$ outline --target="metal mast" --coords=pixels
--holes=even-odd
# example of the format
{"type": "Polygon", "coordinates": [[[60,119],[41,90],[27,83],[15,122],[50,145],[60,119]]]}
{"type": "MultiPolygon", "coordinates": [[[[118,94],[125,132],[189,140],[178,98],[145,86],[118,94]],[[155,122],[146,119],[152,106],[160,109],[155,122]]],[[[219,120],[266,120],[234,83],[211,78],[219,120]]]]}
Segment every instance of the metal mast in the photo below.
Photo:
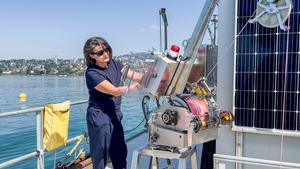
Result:
{"type": "Polygon", "coordinates": [[[190,73],[198,53],[198,49],[200,46],[202,42],[209,23],[218,0],[206,0],[202,11],[195,28],[191,37],[185,49],[183,57],[190,57],[190,60],[186,61],[184,64],[175,76],[174,83],[167,92],[167,94],[181,94],[183,91],[190,73]]]}

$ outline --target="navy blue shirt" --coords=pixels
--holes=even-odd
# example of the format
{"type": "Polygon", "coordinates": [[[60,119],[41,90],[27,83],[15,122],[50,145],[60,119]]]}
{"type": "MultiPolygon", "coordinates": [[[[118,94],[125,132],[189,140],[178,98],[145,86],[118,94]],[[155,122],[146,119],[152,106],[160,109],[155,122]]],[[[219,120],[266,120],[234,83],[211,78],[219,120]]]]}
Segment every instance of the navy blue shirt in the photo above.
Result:
{"type": "Polygon", "coordinates": [[[121,109],[120,110],[121,102],[121,96],[116,97],[105,93],[103,93],[95,89],[97,85],[105,80],[107,80],[111,83],[116,87],[119,87],[121,79],[121,70],[124,66],[119,62],[113,59],[111,59],[107,68],[102,68],[95,64],[87,68],[86,73],[85,71],[86,81],[87,87],[89,91],[89,106],[91,107],[95,107],[101,109],[105,113],[115,112],[122,116],[121,109]]]}

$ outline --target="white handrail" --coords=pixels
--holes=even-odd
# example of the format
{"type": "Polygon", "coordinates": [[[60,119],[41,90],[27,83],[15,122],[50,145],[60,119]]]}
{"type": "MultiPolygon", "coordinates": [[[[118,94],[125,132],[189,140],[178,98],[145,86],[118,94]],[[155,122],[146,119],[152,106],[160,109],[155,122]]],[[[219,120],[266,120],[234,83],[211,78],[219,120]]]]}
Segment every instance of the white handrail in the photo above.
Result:
{"type": "MultiPolygon", "coordinates": [[[[36,113],[36,138],[37,144],[36,151],[10,160],[2,163],[0,163],[0,169],[3,168],[7,167],[19,162],[35,156],[37,157],[37,168],[40,169],[44,169],[44,154],[45,152],[43,148],[43,136],[42,113],[44,109],[44,107],[34,107],[36,108],[31,108],[22,110],[0,113],[0,118],[4,118],[6,117],[18,115],[23,114],[32,113],[36,113]]],[[[89,101],[87,100],[82,100],[78,101],[75,101],[70,103],[70,105],[74,105],[86,103],[89,101]]],[[[69,142],[67,143],[75,141],[78,136],[74,137],[67,141],[69,142]]]]}
{"type": "MultiPolygon", "coordinates": [[[[31,113],[36,113],[37,119],[37,151],[29,153],[24,155],[7,161],[2,163],[0,163],[0,169],[7,167],[35,156],[37,157],[37,165],[38,169],[44,169],[44,154],[45,152],[42,147],[43,145],[42,140],[43,142],[42,123],[42,113],[44,109],[43,107],[37,107],[35,108],[25,109],[23,110],[0,113],[0,118],[3,118],[16,115],[31,113]]],[[[143,130],[139,132],[126,139],[126,143],[127,142],[141,135],[141,134],[146,132],[148,130],[143,130]]],[[[87,103],[89,101],[87,100],[82,100],[78,101],[75,101],[70,103],[71,105],[75,105],[87,103]]],[[[70,139],[68,139],[67,143],[71,143],[76,141],[83,135],[79,135],[74,137],[70,139]]]]}
{"type": "Polygon", "coordinates": [[[219,161],[225,161],[238,163],[242,163],[254,165],[265,166],[277,168],[285,168],[294,169],[298,169],[300,168],[300,164],[296,163],[286,162],[282,162],[271,160],[260,159],[254,158],[244,157],[234,156],[219,154],[214,154],[214,163],[215,169],[218,169],[219,166],[218,165],[219,161]]]}
{"type": "MultiPolygon", "coordinates": [[[[0,113],[0,118],[10,116],[18,115],[22,114],[33,113],[38,112],[44,110],[44,107],[34,107],[36,108],[23,109],[25,110],[12,111],[8,112],[0,113]]],[[[74,105],[86,103],[89,101],[87,100],[82,100],[78,101],[75,101],[70,103],[70,105],[74,105]]]]}
{"type": "Polygon", "coordinates": [[[30,153],[29,153],[25,155],[15,158],[0,164],[0,168],[4,168],[19,162],[30,158],[38,155],[38,152],[32,152],[30,153]]]}

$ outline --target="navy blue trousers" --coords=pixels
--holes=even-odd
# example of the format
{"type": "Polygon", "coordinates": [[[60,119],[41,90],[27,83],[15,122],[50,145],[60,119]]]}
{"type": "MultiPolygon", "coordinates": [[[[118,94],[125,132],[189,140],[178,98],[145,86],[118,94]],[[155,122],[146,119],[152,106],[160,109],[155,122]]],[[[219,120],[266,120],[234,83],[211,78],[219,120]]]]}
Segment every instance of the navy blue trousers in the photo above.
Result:
{"type": "Polygon", "coordinates": [[[104,113],[102,110],[93,108],[88,108],[87,113],[87,122],[89,138],[90,146],[90,151],[93,165],[93,169],[104,169],[107,163],[108,158],[110,157],[112,164],[114,169],[125,169],[127,164],[126,162],[127,152],[127,147],[125,142],[124,133],[123,127],[120,120],[117,116],[117,112],[104,113]]]}
{"type": "Polygon", "coordinates": [[[216,152],[216,140],[212,140],[212,141],[207,142],[203,144],[202,154],[201,159],[201,165],[200,169],[213,169],[213,154],[217,153],[216,152]]]}

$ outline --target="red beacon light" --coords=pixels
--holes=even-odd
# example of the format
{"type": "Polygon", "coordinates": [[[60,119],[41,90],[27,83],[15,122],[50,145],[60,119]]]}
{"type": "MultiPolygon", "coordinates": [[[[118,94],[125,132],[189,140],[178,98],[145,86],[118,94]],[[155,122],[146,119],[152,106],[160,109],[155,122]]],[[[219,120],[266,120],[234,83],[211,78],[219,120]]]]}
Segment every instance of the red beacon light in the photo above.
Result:
{"type": "Polygon", "coordinates": [[[177,59],[179,55],[180,47],[179,47],[176,45],[172,45],[170,49],[169,51],[168,49],[167,56],[168,58],[172,60],[177,61],[177,59]]]}
{"type": "Polygon", "coordinates": [[[205,52],[205,48],[200,47],[198,50],[199,55],[200,54],[204,54],[205,52]]]}

